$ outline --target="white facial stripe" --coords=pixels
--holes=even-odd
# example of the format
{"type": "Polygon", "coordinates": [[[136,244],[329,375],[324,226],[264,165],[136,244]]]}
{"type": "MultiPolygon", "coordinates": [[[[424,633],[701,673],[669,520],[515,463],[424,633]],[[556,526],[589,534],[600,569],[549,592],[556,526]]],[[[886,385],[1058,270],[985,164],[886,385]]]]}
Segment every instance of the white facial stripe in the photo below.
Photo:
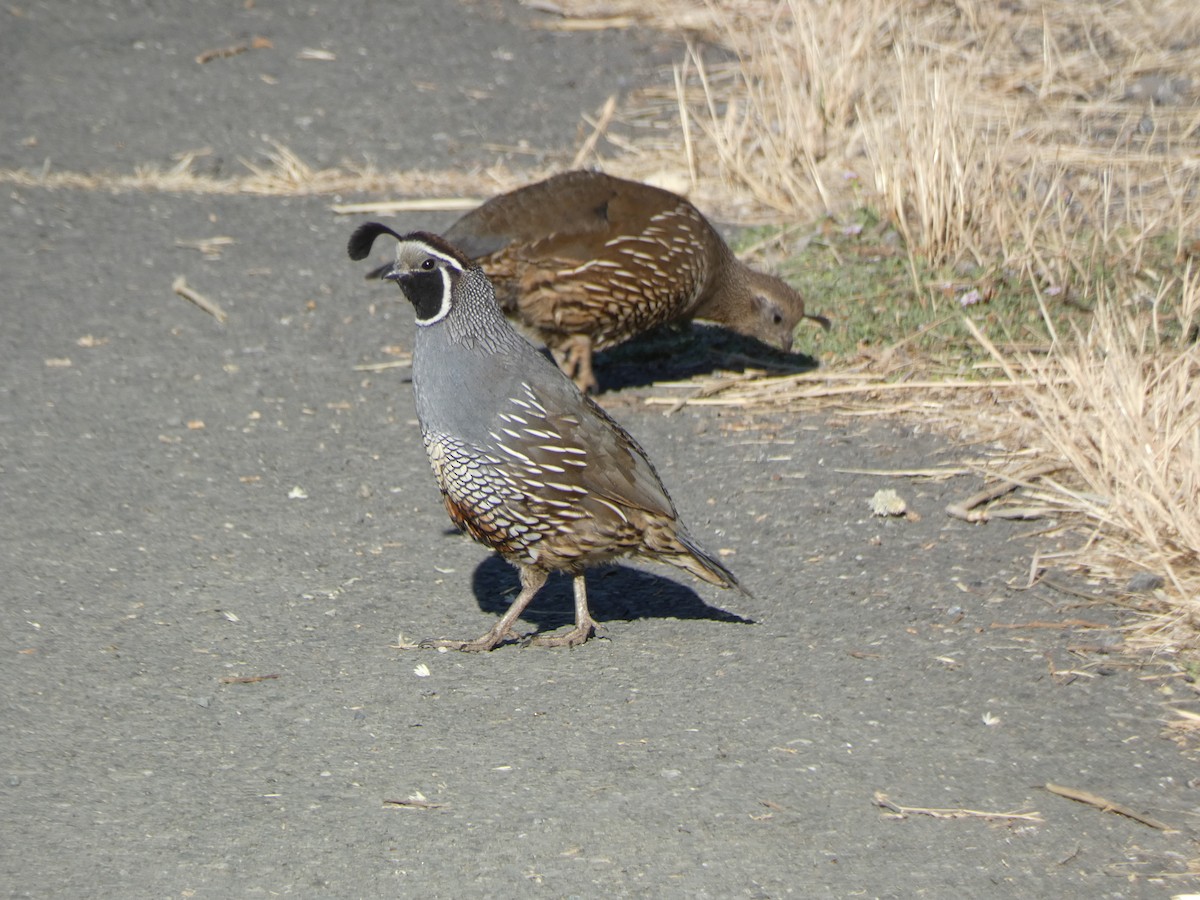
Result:
{"type": "MultiPolygon", "coordinates": [[[[440,260],[447,265],[459,271],[462,271],[462,265],[453,257],[445,254],[425,243],[412,242],[414,245],[419,246],[424,254],[440,260]]],[[[400,251],[398,249],[398,256],[400,251]]]]}

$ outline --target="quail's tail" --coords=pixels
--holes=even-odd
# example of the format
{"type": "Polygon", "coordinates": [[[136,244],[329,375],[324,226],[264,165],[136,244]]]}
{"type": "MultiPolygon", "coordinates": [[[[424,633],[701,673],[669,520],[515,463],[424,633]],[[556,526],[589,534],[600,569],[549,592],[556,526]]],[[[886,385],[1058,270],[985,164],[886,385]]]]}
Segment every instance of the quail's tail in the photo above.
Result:
{"type": "Polygon", "coordinates": [[[692,536],[680,528],[674,536],[673,545],[659,556],[662,560],[684,569],[704,581],[725,588],[734,588],[749,597],[753,597],[733,573],[710,552],[698,544],[692,536]]]}

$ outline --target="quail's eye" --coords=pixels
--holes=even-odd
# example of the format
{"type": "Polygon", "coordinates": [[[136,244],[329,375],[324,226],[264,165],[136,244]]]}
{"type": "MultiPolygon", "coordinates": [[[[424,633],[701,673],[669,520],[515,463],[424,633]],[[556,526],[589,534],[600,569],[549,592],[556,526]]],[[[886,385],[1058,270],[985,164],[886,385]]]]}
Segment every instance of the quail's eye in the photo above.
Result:
{"type": "Polygon", "coordinates": [[[427,258],[422,261],[421,266],[422,271],[432,271],[436,266],[436,261],[432,258],[427,258]]]}
{"type": "Polygon", "coordinates": [[[783,317],[780,313],[776,312],[773,316],[773,324],[780,325],[783,321],[783,317]]]}

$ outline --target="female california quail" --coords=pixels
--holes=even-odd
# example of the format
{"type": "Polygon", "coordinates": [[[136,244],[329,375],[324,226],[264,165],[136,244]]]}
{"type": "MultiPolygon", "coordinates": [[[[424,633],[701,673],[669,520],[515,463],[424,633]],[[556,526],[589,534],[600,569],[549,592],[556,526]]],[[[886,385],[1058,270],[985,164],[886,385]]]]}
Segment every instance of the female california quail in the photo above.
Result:
{"type": "Polygon", "coordinates": [[[585,393],[598,386],[592,368],[592,351],[606,349],[659,325],[701,317],[785,350],[791,350],[795,326],[805,317],[829,325],[821,316],[806,316],[802,297],[779,278],[755,271],[738,261],[718,232],[690,202],[670,191],[592,171],[570,171],[495,197],[456,221],[443,237],[479,263],[492,281],[501,307],[531,338],[548,346],[561,366],[585,393]]]}
{"type": "Polygon", "coordinates": [[[476,540],[493,549],[519,569],[521,591],[503,617],[478,640],[426,642],[467,651],[489,650],[514,635],[511,628],[552,571],[562,570],[574,575],[575,628],[564,635],[535,637],[534,644],[571,647],[586,641],[596,628],[586,601],[585,569],[625,554],[668,562],[722,587],[741,587],[733,574],[688,534],[650,461],[636,441],[510,326],[496,304],[493,289],[484,272],[447,241],[421,231],[403,236],[380,224],[370,222],[356,229],[347,246],[351,259],[364,259],[377,235],[387,233],[399,239],[395,263],[383,277],[396,282],[414,307],[417,327],[413,351],[412,382],[425,447],[451,519],[476,540]]]}

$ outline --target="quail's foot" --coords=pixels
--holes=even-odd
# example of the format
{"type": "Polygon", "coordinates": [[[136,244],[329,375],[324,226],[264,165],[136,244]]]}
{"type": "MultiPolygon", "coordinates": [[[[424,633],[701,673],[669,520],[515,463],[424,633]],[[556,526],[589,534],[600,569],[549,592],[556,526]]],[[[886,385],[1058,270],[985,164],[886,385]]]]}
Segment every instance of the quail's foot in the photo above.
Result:
{"type": "Polygon", "coordinates": [[[596,628],[595,623],[590,621],[577,626],[570,631],[562,634],[536,635],[527,640],[530,646],[547,647],[573,647],[581,645],[594,635],[596,628]]]}
{"type": "MultiPolygon", "coordinates": [[[[518,568],[522,589],[502,618],[486,633],[477,639],[465,641],[445,640],[430,640],[421,642],[421,647],[454,649],[465,652],[478,652],[489,651],[507,640],[519,640],[512,627],[538,591],[544,584],[548,576],[548,571],[533,566],[523,565],[518,568]]],[[[580,578],[576,579],[576,598],[577,610],[581,591],[585,592],[585,588],[579,586],[580,578]]],[[[577,623],[584,621],[577,616],[577,623]]],[[[586,604],[586,592],[582,601],[586,604]]]]}
{"type": "Polygon", "coordinates": [[[502,631],[495,628],[478,638],[471,640],[428,639],[420,642],[419,647],[423,649],[447,649],[465,652],[482,652],[489,651],[508,640],[516,641],[520,638],[506,626],[502,631]]]}

